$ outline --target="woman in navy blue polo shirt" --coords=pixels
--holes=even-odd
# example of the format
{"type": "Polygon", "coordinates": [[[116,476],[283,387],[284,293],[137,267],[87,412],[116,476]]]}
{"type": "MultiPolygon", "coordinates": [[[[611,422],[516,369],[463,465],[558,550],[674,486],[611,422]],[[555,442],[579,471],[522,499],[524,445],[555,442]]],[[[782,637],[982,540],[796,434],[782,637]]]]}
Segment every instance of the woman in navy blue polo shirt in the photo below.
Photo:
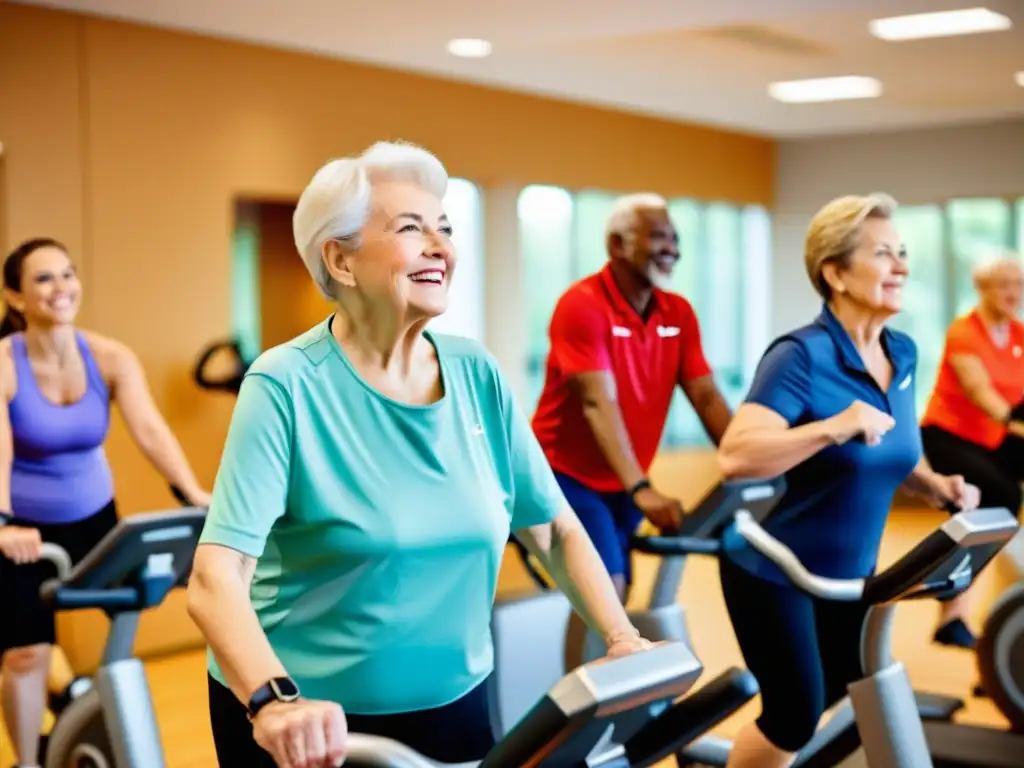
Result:
{"type": "MultiPolygon", "coordinates": [[[[805,264],[812,283],[825,302],[814,322],[777,338],[764,354],[746,401],[738,410],[719,447],[719,461],[727,478],[786,476],[788,490],[764,528],[792,549],[811,572],[832,578],[861,578],[872,574],[893,495],[901,487],[939,507],[948,499],[967,509],[977,504],[978,492],[961,478],[937,475],[924,463],[915,409],[916,345],[907,335],[885,327],[886,321],[900,311],[902,288],[909,273],[906,252],[890,219],[896,203],[886,195],[844,196],[828,203],[813,218],[805,242],[805,264]]],[[[847,684],[860,677],[859,639],[866,608],[858,604],[825,602],[799,593],[778,570],[732,530],[726,536],[720,582],[743,657],[760,685],[763,713],[737,737],[728,768],[785,766],[812,737],[822,714],[845,694],[847,684]]]]}

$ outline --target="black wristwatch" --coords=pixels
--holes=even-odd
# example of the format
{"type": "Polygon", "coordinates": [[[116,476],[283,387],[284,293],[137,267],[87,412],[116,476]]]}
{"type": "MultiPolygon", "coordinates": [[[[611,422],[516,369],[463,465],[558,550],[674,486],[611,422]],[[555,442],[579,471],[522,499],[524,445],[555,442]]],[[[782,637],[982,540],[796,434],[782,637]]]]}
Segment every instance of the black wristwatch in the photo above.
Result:
{"type": "Polygon", "coordinates": [[[272,679],[255,691],[248,702],[247,709],[248,718],[252,720],[263,707],[275,701],[292,702],[300,698],[300,692],[296,683],[289,677],[285,676],[272,679]]]}
{"type": "Polygon", "coordinates": [[[635,495],[641,490],[645,488],[650,488],[651,484],[648,479],[644,478],[637,482],[633,486],[629,491],[629,496],[631,500],[635,499],[635,495]]]}

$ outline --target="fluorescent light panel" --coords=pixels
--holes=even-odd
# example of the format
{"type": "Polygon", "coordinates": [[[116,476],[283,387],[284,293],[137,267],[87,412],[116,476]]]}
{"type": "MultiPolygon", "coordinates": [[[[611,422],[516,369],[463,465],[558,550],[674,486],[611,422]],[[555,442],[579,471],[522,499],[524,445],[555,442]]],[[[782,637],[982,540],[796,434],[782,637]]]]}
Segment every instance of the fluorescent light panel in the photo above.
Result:
{"type": "Polygon", "coordinates": [[[1012,28],[1012,22],[1008,17],[985,8],[973,8],[959,10],[927,13],[872,20],[869,24],[869,29],[872,35],[885,41],[901,41],[1000,31],[1012,28]]]}
{"type": "Polygon", "coordinates": [[[492,51],[492,44],[487,40],[472,38],[458,38],[450,41],[447,45],[447,49],[450,54],[458,57],[471,58],[481,58],[489,56],[492,51]]]}
{"type": "Polygon", "coordinates": [[[863,76],[840,76],[834,77],[770,83],[768,87],[768,94],[776,100],[787,103],[808,103],[873,98],[880,96],[882,92],[882,85],[877,79],[863,76]]]}

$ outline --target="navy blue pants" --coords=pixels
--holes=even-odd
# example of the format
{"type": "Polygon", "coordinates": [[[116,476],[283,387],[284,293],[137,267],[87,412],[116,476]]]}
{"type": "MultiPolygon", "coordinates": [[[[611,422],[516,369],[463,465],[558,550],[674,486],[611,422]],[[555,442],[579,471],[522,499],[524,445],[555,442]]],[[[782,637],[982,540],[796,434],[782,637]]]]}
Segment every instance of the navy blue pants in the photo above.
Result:
{"type": "Polygon", "coordinates": [[[775,746],[787,752],[797,752],[813,737],[822,715],[847,693],[847,686],[863,676],[860,658],[860,636],[867,610],[863,603],[825,601],[808,596],[793,587],[782,585],[754,576],[724,556],[720,560],[720,576],[724,599],[747,667],[756,679],[760,688],[762,712],[756,723],[763,735],[775,746]]]}
{"type": "Polygon", "coordinates": [[[574,478],[556,472],[555,477],[569,504],[576,514],[592,541],[609,575],[623,577],[627,585],[632,583],[631,553],[629,539],[643,520],[643,514],[635,505],[626,491],[606,492],[593,490],[574,478]]]}
{"type": "MultiPolygon", "coordinates": [[[[495,744],[488,703],[488,679],[454,703],[433,709],[397,714],[373,716],[346,713],[348,732],[385,737],[404,744],[433,760],[445,763],[457,763],[481,760],[495,744]]],[[[212,677],[208,676],[209,705],[212,729],[218,763],[221,768],[277,768],[273,758],[254,741],[252,727],[245,708],[230,690],[212,677]]]]}

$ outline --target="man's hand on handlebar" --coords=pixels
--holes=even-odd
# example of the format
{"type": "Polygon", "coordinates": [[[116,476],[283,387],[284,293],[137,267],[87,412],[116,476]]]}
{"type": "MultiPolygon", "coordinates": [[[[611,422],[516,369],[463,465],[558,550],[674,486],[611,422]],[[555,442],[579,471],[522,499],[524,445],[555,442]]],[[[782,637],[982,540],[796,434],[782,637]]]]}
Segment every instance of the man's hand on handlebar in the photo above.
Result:
{"type": "Polygon", "coordinates": [[[293,702],[273,702],[260,709],[253,721],[253,734],[257,743],[270,754],[280,768],[338,768],[344,761],[347,736],[347,725],[341,706],[334,702],[300,699],[293,702]]]}
{"type": "Polygon", "coordinates": [[[664,533],[672,533],[679,530],[681,523],[683,512],[681,503],[677,500],[663,496],[651,487],[645,487],[636,492],[633,500],[637,507],[651,523],[664,533]]]}
{"type": "Polygon", "coordinates": [[[15,563],[20,564],[38,561],[41,557],[42,545],[41,535],[38,529],[9,525],[0,527],[0,553],[15,563]]]}

